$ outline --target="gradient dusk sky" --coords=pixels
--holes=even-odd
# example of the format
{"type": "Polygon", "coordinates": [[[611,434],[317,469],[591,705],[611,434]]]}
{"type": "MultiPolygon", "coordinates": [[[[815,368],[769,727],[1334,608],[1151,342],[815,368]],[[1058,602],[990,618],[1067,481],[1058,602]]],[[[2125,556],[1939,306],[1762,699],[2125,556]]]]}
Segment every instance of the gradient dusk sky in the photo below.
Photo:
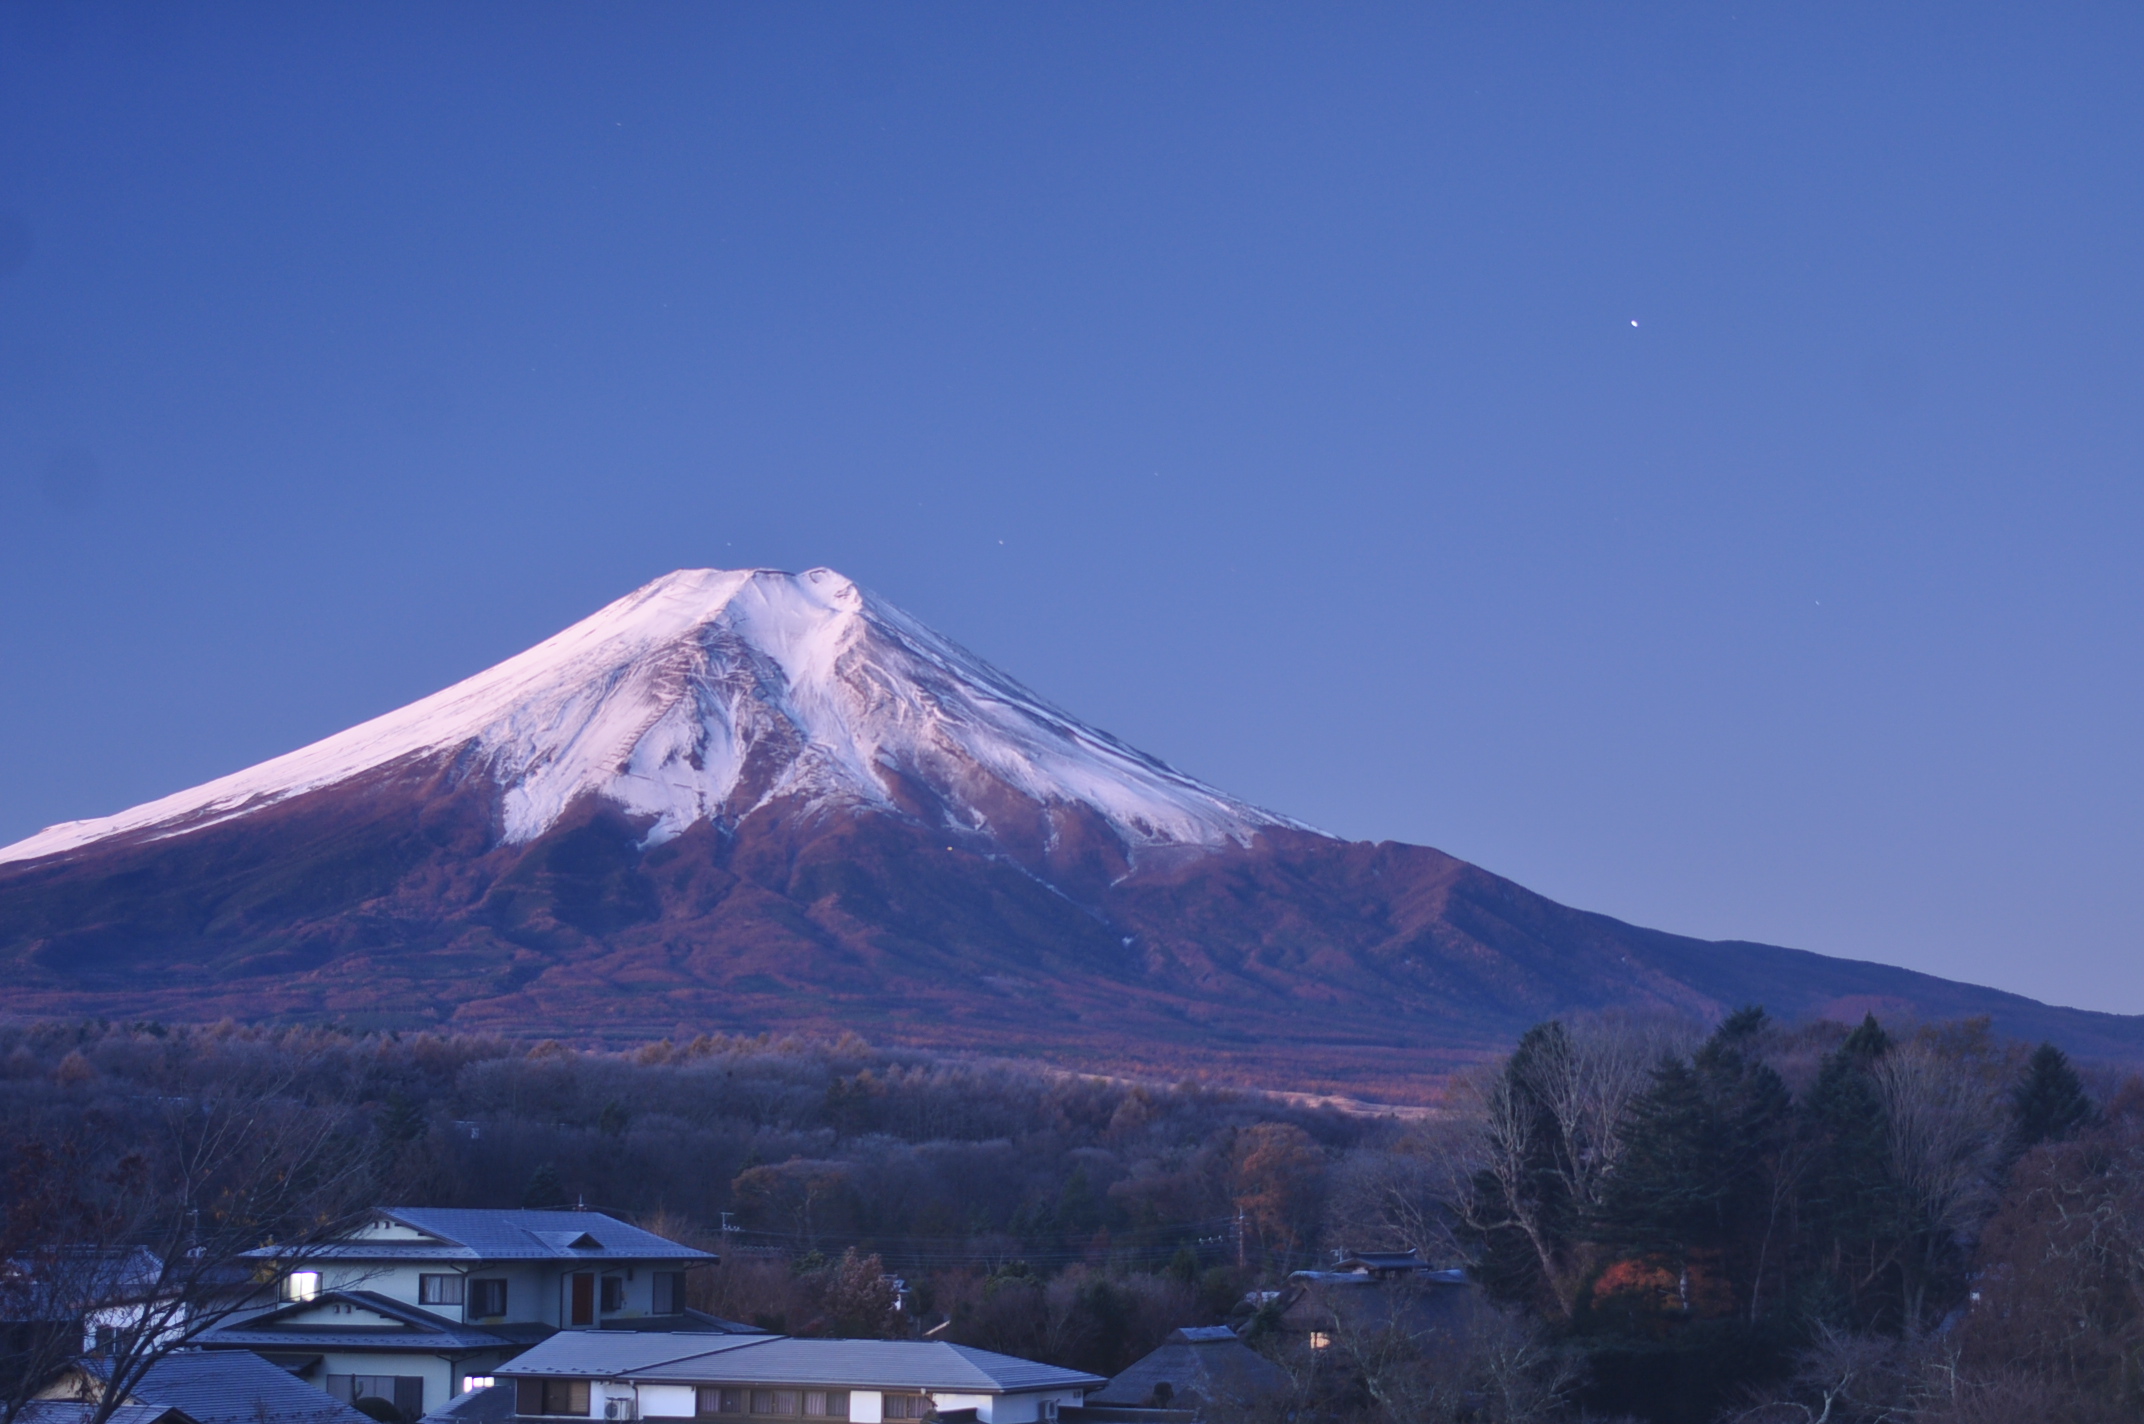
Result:
{"type": "Polygon", "coordinates": [[[0,842],[171,792],[325,735],[479,670],[673,567],[835,566],[1094,722],[1228,790],[1345,836],[1433,843],[1563,901],[1656,927],[1886,961],[2095,1009],[2144,1011],[2144,7],[1980,5],[51,5],[8,0],[0,24],[0,842]]]}

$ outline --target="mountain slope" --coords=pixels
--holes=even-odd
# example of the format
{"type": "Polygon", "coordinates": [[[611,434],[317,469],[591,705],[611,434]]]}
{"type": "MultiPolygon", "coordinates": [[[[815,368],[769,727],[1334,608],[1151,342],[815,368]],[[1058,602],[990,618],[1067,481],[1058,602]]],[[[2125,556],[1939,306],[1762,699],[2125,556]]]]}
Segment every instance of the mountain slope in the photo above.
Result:
{"type": "Polygon", "coordinates": [[[2144,1059],[2144,1020],[2066,1010],[1905,971],[1761,945],[1700,943],[1573,910],[1431,849],[1333,840],[1224,796],[1080,724],[835,574],[673,574],[486,674],[310,748],[107,820],[59,827],[0,852],[0,1004],[11,1013],[260,1018],[476,1028],[622,1040],[682,1032],[855,1029],[879,1041],[1041,1055],[1070,1065],[1161,1074],[1198,1069],[1243,1081],[1402,1096],[1554,1013],[1616,1005],[1670,1007],[1705,1015],[1754,1000],[1786,1015],[1993,1016],[2000,1028],[2102,1058],[2144,1059]]]}

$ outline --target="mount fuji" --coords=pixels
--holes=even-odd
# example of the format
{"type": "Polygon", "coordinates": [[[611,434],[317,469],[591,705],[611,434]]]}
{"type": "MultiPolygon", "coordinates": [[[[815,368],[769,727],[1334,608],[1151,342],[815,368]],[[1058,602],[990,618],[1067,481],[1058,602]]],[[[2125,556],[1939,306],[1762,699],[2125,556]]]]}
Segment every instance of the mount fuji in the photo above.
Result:
{"type": "Polygon", "coordinates": [[[682,570],[647,585],[522,654],[418,702],[258,766],[107,817],[64,823],[0,850],[0,1012],[254,1019],[492,1030],[613,1041],[706,1031],[857,1030],[878,1041],[1042,1056],[1069,1065],[1402,1097],[1553,1013],[1627,1005],[1709,1014],[1750,1001],[1784,1015],[1992,1016],[2002,1030],[2055,1040],[2089,1057],[2144,1059],[2144,1020],[2063,1009],[1903,970],[1761,945],[1694,941],[1567,908],[1430,848],[1342,841],[1209,787],[1086,725],[839,573],[682,570]]]}

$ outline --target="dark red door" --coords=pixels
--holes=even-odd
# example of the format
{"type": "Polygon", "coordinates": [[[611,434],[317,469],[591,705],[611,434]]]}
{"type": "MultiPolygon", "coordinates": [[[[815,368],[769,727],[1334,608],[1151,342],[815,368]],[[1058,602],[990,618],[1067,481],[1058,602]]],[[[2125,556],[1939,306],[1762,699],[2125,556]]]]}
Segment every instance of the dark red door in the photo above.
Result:
{"type": "Polygon", "coordinates": [[[595,1324],[595,1276],[590,1273],[578,1273],[571,1276],[571,1301],[570,1324],[576,1326],[591,1326],[595,1324]]]}

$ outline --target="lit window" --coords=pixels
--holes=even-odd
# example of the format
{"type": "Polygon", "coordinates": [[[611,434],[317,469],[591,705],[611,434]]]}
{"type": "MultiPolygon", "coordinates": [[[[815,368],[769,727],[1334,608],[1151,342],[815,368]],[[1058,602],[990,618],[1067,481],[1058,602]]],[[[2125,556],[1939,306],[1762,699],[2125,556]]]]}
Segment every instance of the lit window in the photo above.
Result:
{"type": "Polygon", "coordinates": [[[1322,1331],[1312,1331],[1309,1335],[1309,1346],[1314,1350],[1323,1350],[1329,1348],[1332,1342],[1329,1333],[1322,1331]]]}
{"type": "Polygon", "coordinates": [[[320,1292],[321,1276],[318,1271],[297,1271],[291,1273],[284,1279],[284,1299],[295,1302],[304,1302],[316,1299],[320,1292]]]}
{"type": "Polygon", "coordinates": [[[495,1384],[494,1377],[486,1375],[473,1375],[463,1377],[461,1385],[461,1392],[466,1393],[479,1390],[492,1388],[495,1384]]]}

